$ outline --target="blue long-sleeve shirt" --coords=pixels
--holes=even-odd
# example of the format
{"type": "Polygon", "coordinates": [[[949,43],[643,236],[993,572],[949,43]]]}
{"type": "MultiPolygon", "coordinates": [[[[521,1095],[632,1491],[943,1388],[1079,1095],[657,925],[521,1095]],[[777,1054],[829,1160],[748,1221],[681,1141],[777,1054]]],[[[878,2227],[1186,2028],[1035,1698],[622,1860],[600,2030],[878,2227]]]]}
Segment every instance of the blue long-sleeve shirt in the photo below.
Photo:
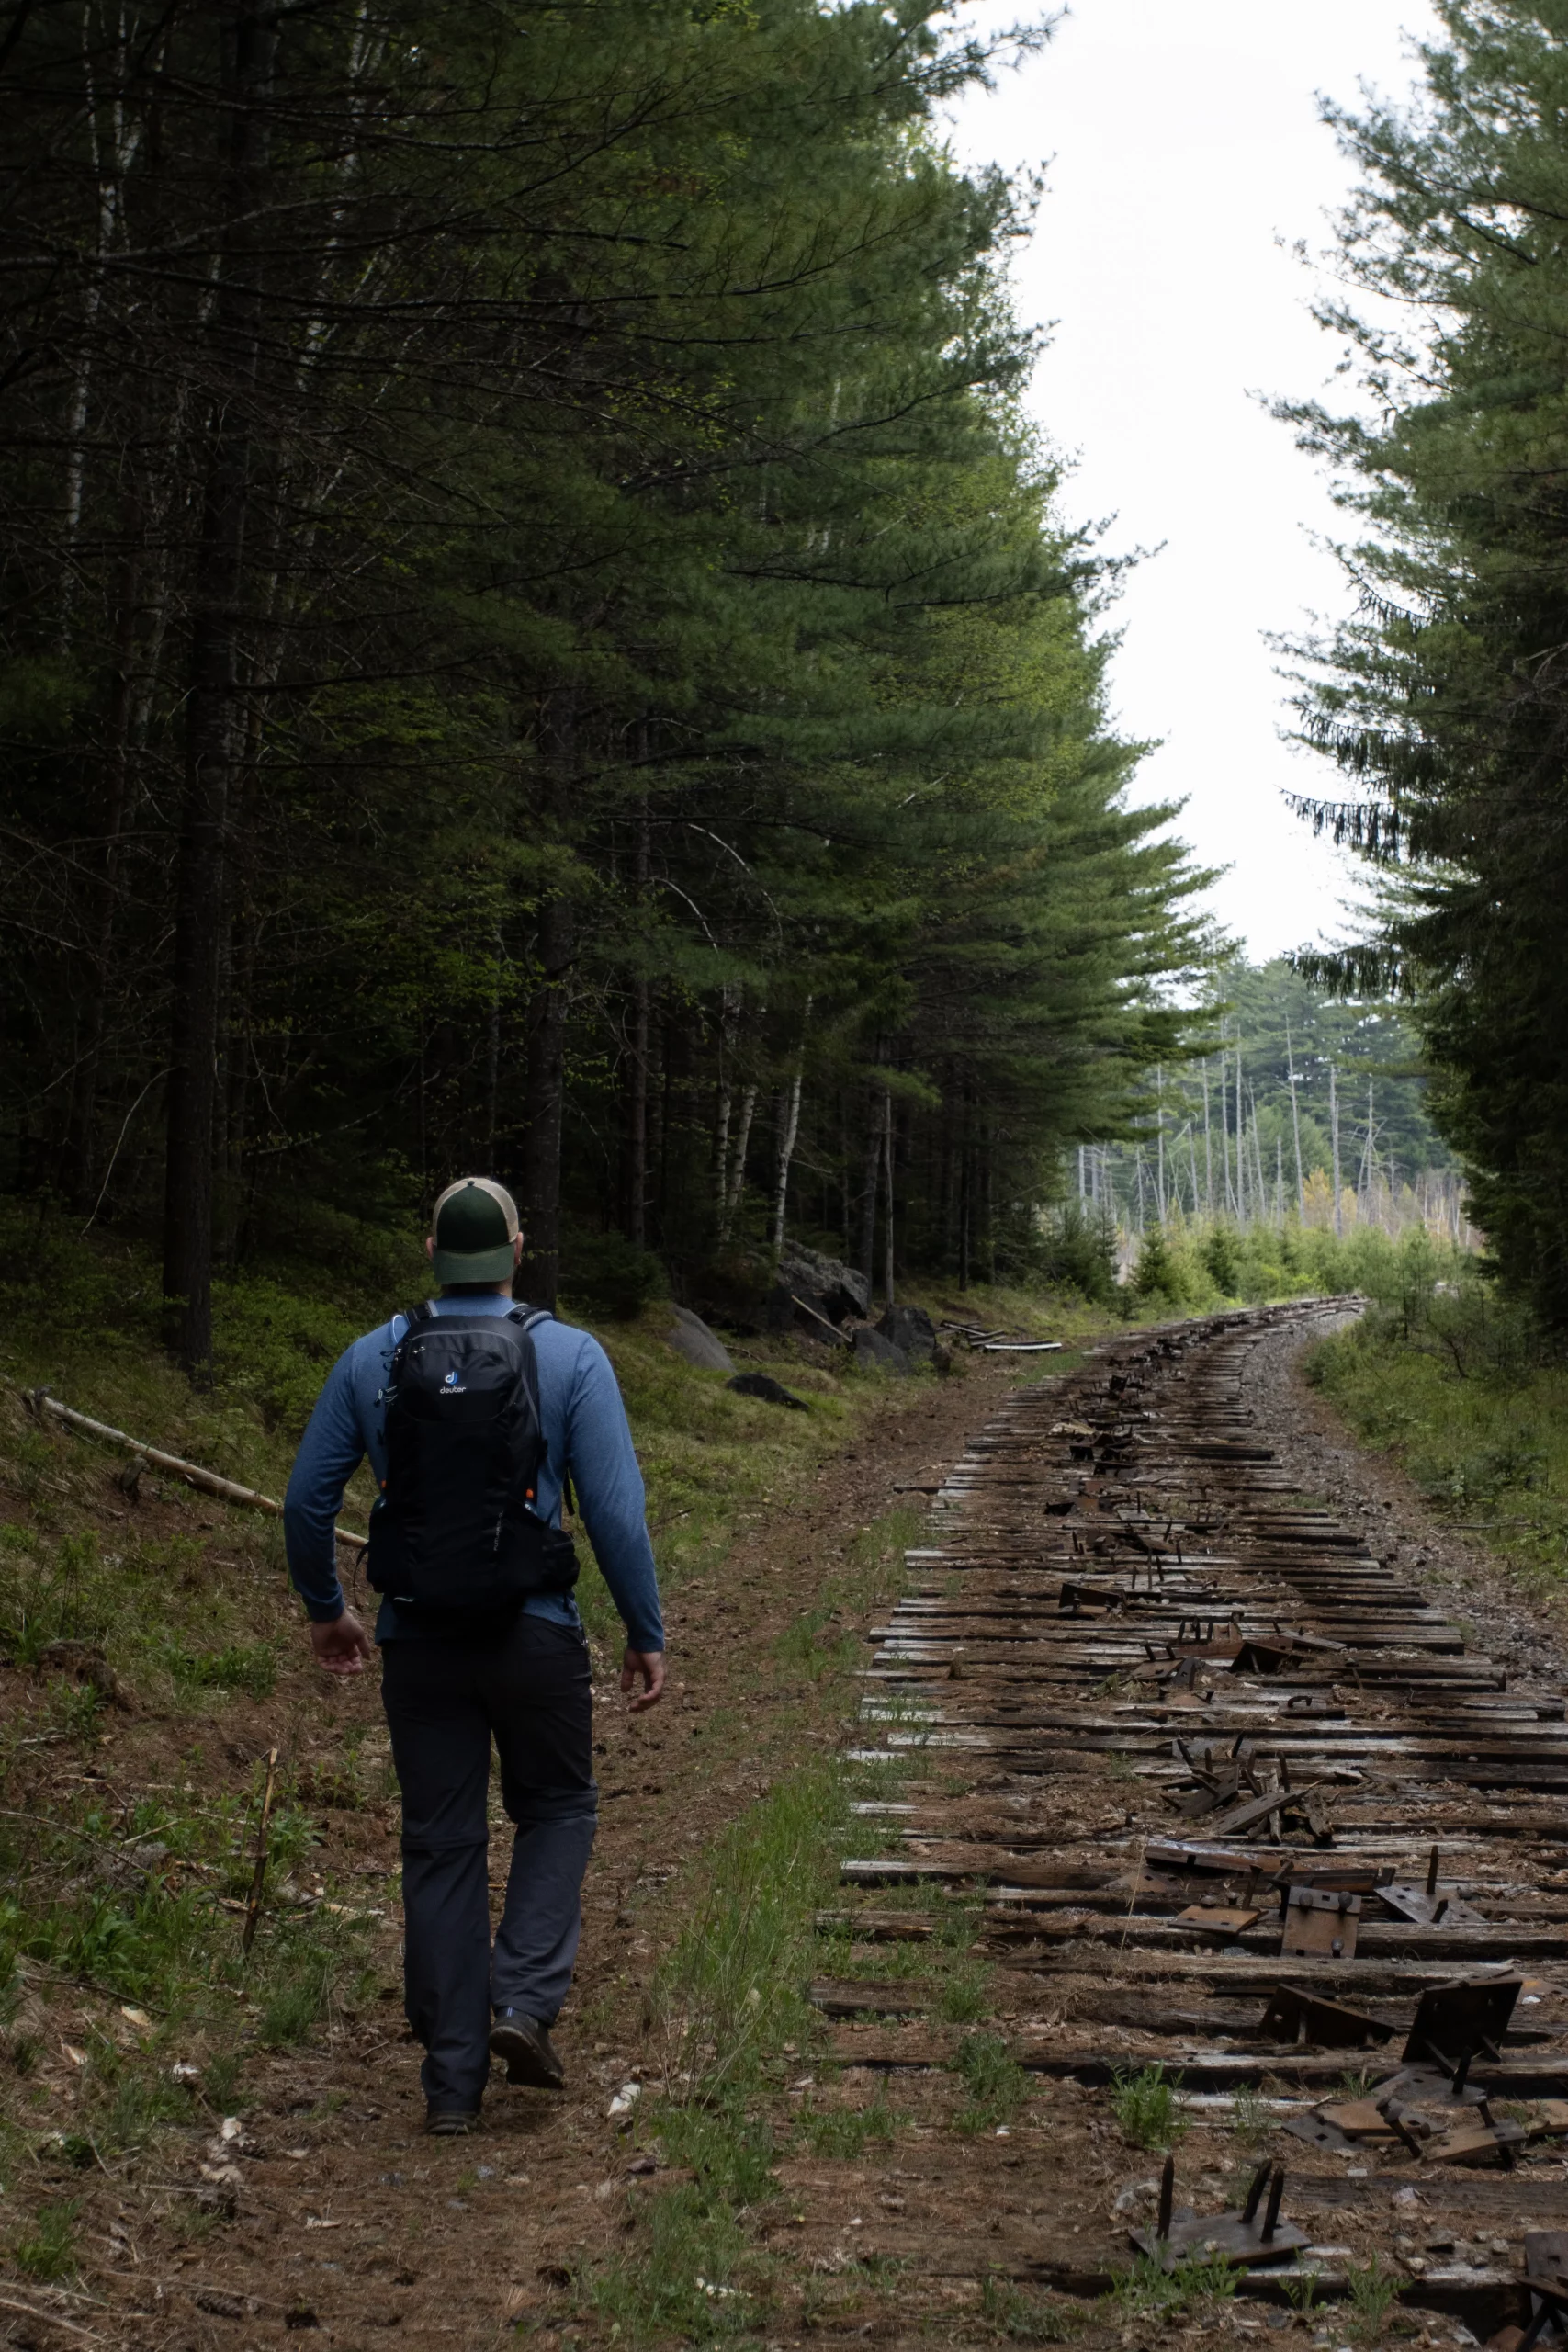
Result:
{"type": "MultiPolygon", "coordinates": [[[[547,1453],[536,1482],[536,1510],[547,1524],[558,1528],[565,1473],[569,1470],[594,1555],[635,1650],[662,1651],[664,1640],[655,1566],[645,1519],[645,1488],[615,1373],[602,1347],[588,1334],[548,1318],[533,1327],[540,1413],[547,1453]]],[[[347,1481],[367,1455],[378,1487],[386,1476],[385,1395],[395,1349],[409,1325],[400,1315],[353,1342],[333,1366],[307,1426],[289,1481],[282,1514],[290,1577],[312,1620],[331,1623],[345,1604],[336,1569],[333,1531],[347,1481]]],[[[509,1313],[513,1300],[491,1293],[434,1299],[435,1314],[509,1313]]],[[[531,1595],[523,1604],[527,1612],[575,1626],[581,1622],[570,1594],[531,1595]]],[[[408,1612],[384,1597],[376,1627],[378,1643],[412,1634],[408,1612]]]]}

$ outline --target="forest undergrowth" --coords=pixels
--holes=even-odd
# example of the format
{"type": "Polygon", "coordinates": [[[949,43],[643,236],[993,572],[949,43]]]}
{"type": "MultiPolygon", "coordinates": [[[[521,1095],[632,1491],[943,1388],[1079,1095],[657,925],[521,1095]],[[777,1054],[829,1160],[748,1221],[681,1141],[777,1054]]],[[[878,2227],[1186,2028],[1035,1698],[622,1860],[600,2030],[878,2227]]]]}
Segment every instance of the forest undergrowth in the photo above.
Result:
{"type": "Polygon", "coordinates": [[[1353,1325],[1316,1346],[1306,1363],[1306,1376],[1334,1406],[1364,1444],[1393,1454],[1435,1510],[1455,1527],[1505,1559],[1513,1577],[1539,1596],[1562,1595],[1568,1574],[1568,1361],[1524,1305],[1507,1300],[1473,1257],[1439,1251],[1415,1234],[1373,1272],[1369,1311],[1353,1325]]]}

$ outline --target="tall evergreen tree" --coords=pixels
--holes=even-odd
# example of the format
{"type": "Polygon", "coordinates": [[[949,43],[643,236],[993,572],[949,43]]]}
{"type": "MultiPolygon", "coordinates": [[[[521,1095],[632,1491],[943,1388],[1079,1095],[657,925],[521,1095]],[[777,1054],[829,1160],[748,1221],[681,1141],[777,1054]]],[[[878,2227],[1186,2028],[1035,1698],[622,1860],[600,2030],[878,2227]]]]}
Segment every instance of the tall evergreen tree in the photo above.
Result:
{"type": "Polygon", "coordinates": [[[1174,1047],[1156,983],[1196,954],[1180,859],[1119,803],[1135,752],[1110,740],[1100,704],[1096,561],[1053,517],[1054,481],[1015,419],[1034,346],[1007,306],[1005,254],[1027,226],[1029,190],[957,170],[938,141],[937,109],[997,52],[953,31],[937,0],[760,0],[744,11],[653,0],[381,0],[282,16],[241,0],[187,17],[89,0],[82,22],[13,6],[0,46],[21,255],[0,307],[12,401],[0,440],[0,725],[7,742],[0,905],[10,1180],[127,1219],[163,1204],[165,1284],[186,1363],[210,1352],[210,1274],[304,1222],[301,1201],[402,1215],[463,1161],[493,1165],[524,1197],[536,1295],[600,1232],[689,1270],[798,1223],[857,1237],[891,1197],[899,1243],[963,1268],[991,1250],[996,1202],[1037,1199],[1065,1138],[1123,1114],[1140,1056],[1174,1047]]]}
{"type": "Polygon", "coordinates": [[[1363,946],[1314,966],[1348,987],[1397,986],[1409,996],[1436,1071],[1434,1114],[1468,1165],[1475,1213],[1507,1281],[1557,1326],[1568,1325],[1568,962],[1561,950],[1567,691],[1561,650],[1568,632],[1568,534],[1559,486],[1568,457],[1568,268],[1560,226],[1568,209],[1568,9],[1551,0],[1438,0],[1445,40],[1422,51],[1425,96],[1406,113],[1382,107],[1331,117],[1364,178],[1340,233],[1350,298],[1325,316],[1360,356],[1370,401],[1356,416],[1305,406],[1292,412],[1306,445],[1331,461],[1363,535],[1346,554],[1359,609],[1331,641],[1305,649],[1317,666],[1303,695],[1304,729],[1352,782],[1350,797],[1303,801],[1303,813],[1379,865],[1384,881],[1377,932],[1363,946]]]}

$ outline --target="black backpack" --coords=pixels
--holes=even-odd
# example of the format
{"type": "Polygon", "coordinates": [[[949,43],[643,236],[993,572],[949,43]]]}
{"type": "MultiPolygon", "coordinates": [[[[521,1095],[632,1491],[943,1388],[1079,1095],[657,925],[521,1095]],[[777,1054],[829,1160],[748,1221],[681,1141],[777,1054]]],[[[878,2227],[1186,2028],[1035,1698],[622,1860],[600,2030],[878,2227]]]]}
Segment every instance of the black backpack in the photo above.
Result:
{"type": "Polygon", "coordinates": [[[369,1522],[368,1579],[373,1587],[400,1603],[432,1612],[498,1613],[513,1610],[530,1594],[570,1591],[579,1568],[570,1538],[546,1524],[530,1508],[547,1448],[541,1426],[533,1329],[548,1312],[517,1306],[505,1314],[441,1315],[426,1304],[414,1310],[395,1351],[385,1397],[387,1475],[369,1522]]]}

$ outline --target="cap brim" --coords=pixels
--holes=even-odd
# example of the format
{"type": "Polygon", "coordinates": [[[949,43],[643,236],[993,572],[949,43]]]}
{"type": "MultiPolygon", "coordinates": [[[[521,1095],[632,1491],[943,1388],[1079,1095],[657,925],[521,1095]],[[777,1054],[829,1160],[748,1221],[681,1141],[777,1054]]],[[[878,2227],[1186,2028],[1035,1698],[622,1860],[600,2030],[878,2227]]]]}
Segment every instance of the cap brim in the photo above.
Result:
{"type": "Polygon", "coordinates": [[[510,1242],[481,1251],[463,1252],[435,1248],[432,1254],[433,1271],[438,1282],[444,1285],[503,1281],[514,1272],[513,1245],[510,1242]]]}

